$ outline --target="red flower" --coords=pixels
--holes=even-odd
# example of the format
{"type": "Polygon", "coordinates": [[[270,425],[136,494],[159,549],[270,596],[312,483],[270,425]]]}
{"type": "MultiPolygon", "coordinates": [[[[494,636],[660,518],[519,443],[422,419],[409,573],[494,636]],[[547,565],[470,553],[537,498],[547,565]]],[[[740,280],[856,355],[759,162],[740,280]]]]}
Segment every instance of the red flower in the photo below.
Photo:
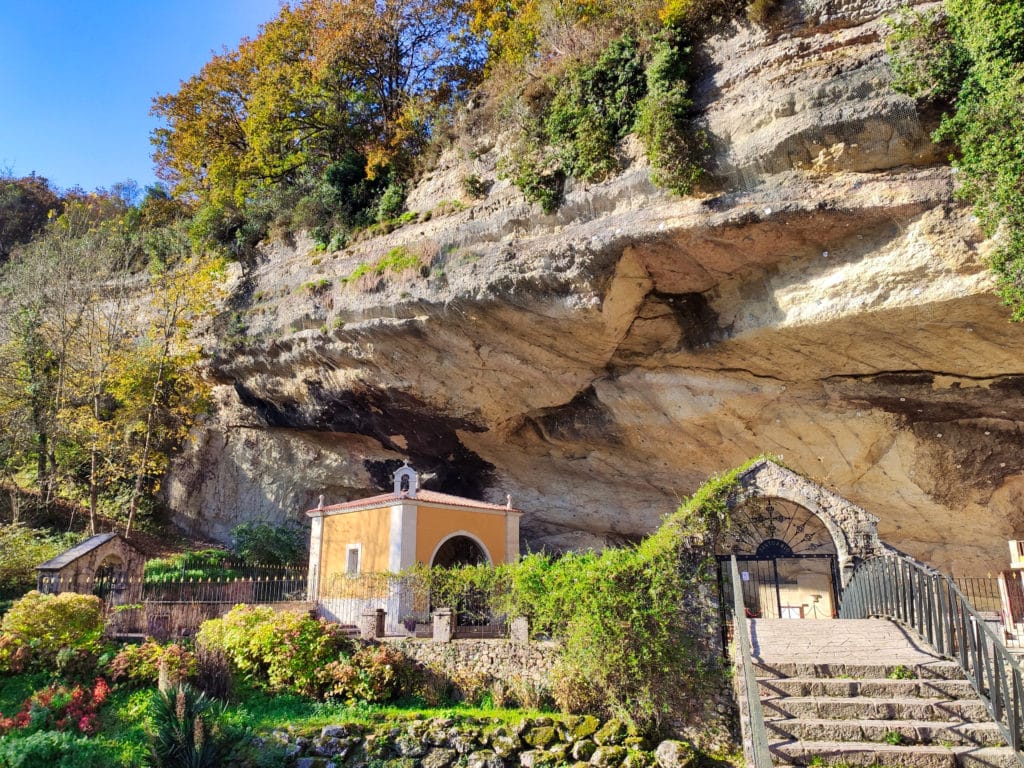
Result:
{"type": "Polygon", "coordinates": [[[80,732],[87,735],[91,735],[96,731],[95,715],[85,715],[78,721],[78,728],[80,732]]]}

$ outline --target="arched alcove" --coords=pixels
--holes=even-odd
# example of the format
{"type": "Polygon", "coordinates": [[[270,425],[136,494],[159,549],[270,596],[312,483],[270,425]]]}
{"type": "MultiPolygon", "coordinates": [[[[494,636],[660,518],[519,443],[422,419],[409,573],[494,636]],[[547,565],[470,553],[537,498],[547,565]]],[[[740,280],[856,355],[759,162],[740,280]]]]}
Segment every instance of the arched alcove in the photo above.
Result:
{"type": "Polygon", "coordinates": [[[465,565],[476,565],[492,562],[483,544],[474,537],[464,533],[458,533],[450,536],[443,540],[433,555],[430,563],[431,567],[449,568],[465,565]]]}

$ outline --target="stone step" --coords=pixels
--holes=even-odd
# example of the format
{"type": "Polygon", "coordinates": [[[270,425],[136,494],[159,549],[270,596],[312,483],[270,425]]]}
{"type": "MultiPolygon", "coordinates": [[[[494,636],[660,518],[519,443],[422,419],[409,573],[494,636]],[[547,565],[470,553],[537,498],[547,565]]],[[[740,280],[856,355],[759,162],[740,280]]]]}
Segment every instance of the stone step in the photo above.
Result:
{"type": "Polygon", "coordinates": [[[918,746],[897,746],[873,743],[844,743],[828,741],[824,742],[777,742],[769,745],[776,765],[887,766],[893,768],[1019,768],[1020,764],[1011,749],[1007,747],[973,747],[959,746],[947,747],[938,745],[918,746]]]}
{"type": "Polygon", "coordinates": [[[936,698],[959,699],[974,698],[976,694],[971,684],[965,680],[942,680],[867,679],[861,680],[838,678],[773,678],[758,680],[762,695],[777,696],[805,696],[850,697],[862,696],[880,698],[936,698]]]}
{"type": "Polygon", "coordinates": [[[864,742],[885,743],[898,735],[906,745],[930,744],[985,747],[1004,745],[1002,734],[994,723],[971,723],[910,720],[842,720],[810,718],[773,719],[765,718],[770,738],[805,741],[864,742]]]}
{"type": "Polygon", "coordinates": [[[979,699],[952,700],[936,698],[883,698],[861,697],[854,698],[836,697],[790,697],[784,696],[761,699],[766,717],[814,718],[821,719],[949,721],[957,720],[984,722],[991,720],[988,711],[979,699]]]}
{"type": "Polygon", "coordinates": [[[755,673],[759,679],[800,678],[846,678],[872,680],[897,678],[923,680],[965,680],[964,673],[957,662],[947,661],[936,661],[908,666],[901,664],[827,663],[799,662],[784,661],[771,663],[755,660],[755,673]]]}

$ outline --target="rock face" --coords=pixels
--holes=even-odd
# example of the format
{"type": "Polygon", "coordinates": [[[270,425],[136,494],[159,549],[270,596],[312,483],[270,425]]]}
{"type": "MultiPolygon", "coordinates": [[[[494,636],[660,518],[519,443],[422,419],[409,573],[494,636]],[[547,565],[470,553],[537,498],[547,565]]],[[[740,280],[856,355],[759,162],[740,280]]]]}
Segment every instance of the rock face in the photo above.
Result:
{"type": "Polygon", "coordinates": [[[1007,539],[1024,534],[1024,334],[992,294],[984,243],[969,212],[952,201],[954,177],[912,103],[890,89],[881,15],[900,5],[896,0],[816,0],[786,7],[772,32],[740,26],[709,42],[695,94],[716,153],[716,179],[703,197],[677,198],[656,190],[637,151],[624,173],[600,185],[571,187],[559,212],[544,216],[495,175],[496,147],[476,136],[448,154],[409,199],[416,210],[434,210],[433,218],[331,254],[314,254],[308,242],[268,247],[265,261],[240,280],[234,300],[248,328],[246,338],[219,347],[212,363],[218,407],[172,472],[167,493],[180,523],[222,536],[242,519],[296,520],[324,493],[329,504],[380,491],[403,459],[434,476],[427,487],[504,503],[506,492],[522,510],[525,545],[531,549],[596,546],[644,535],[707,477],[766,451],[879,516],[882,539],[946,571],[975,576],[1003,566],[1007,539]],[[468,173],[494,183],[487,198],[461,210],[449,203],[468,173]],[[422,268],[399,272],[364,270],[398,247],[421,258],[422,268]]]}

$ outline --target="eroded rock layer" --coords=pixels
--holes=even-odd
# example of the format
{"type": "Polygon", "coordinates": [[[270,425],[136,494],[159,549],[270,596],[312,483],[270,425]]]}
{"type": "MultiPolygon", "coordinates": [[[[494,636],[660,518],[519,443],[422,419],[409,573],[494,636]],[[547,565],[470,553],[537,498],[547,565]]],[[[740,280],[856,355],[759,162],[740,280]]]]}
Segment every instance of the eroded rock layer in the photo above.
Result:
{"type": "Polygon", "coordinates": [[[788,8],[773,32],[737,27],[708,44],[697,96],[716,154],[716,180],[701,197],[676,198],[657,191],[632,144],[622,148],[627,170],[607,183],[571,187],[559,212],[545,217],[495,175],[499,146],[476,136],[448,154],[409,199],[415,209],[439,211],[431,219],[331,254],[315,254],[307,241],[267,248],[266,260],[238,283],[234,302],[247,331],[221,343],[212,366],[219,407],[172,472],[168,496],[180,522],[223,536],[242,519],[298,520],[321,493],[335,503],[386,488],[390,471],[408,458],[436,489],[503,502],[507,492],[526,513],[522,526],[528,549],[597,546],[644,535],[708,476],[766,451],[879,516],[882,539],[946,570],[973,576],[1003,567],[1007,538],[1024,537],[1024,358],[1024,334],[994,297],[976,221],[951,198],[954,178],[913,104],[890,89],[881,15],[898,4],[879,0],[818,1],[788,8]],[[494,183],[487,198],[458,211],[460,179],[471,173],[494,183]],[[371,266],[396,247],[421,258],[422,269],[378,273],[371,266]]]}

